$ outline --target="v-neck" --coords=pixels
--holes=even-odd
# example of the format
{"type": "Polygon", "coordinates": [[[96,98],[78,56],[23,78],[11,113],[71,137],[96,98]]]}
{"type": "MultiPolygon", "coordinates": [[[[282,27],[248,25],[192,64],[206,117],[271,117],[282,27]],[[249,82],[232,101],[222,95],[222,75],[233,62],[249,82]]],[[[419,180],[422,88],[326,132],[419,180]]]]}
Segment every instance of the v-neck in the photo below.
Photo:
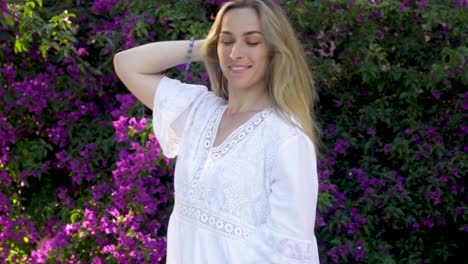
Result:
{"type": "Polygon", "coordinates": [[[223,115],[224,115],[228,107],[227,105],[222,105],[219,110],[219,111],[215,117],[215,121],[213,122],[212,135],[211,141],[210,148],[213,153],[221,152],[225,152],[221,154],[225,154],[231,147],[244,138],[258,126],[271,111],[271,109],[267,108],[263,110],[256,113],[228,134],[228,135],[218,146],[214,146],[223,115]]]}
{"type": "Polygon", "coordinates": [[[227,105],[222,105],[217,108],[212,116],[209,120],[208,125],[203,134],[202,145],[203,143],[202,151],[199,156],[199,165],[196,170],[190,184],[192,188],[197,186],[201,178],[203,169],[208,158],[211,157],[211,160],[215,160],[219,159],[229,152],[231,149],[244,139],[261,124],[264,120],[272,111],[270,108],[268,108],[259,112],[254,115],[244,123],[231,132],[224,140],[221,144],[215,147],[213,146],[222,117],[227,108],[227,105]]]}

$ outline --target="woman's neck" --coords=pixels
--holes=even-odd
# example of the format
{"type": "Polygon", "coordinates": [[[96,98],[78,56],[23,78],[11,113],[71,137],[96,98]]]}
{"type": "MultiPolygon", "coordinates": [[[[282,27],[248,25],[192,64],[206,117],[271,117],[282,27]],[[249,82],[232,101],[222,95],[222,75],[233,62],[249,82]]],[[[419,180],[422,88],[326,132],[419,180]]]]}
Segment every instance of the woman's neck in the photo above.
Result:
{"type": "Polygon", "coordinates": [[[231,89],[229,92],[228,108],[227,110],[228,114],[233,114],[247,112],[256,112],[261,111],[267,108],[272,107],[273,103],[271,99],[266,90],[254,89],[243,90],[237,89],[231,89]]]}

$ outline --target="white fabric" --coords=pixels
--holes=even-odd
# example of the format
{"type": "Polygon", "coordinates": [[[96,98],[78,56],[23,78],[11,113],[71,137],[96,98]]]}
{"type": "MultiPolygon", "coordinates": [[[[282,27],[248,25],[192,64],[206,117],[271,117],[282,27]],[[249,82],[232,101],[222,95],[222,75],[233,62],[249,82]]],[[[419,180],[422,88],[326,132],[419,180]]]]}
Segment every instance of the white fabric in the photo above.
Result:
{"type": "Polygon", "coordinates": [[[154,99],[153,126],[155,134],[166,156],[177,157],[174,182],[175,190],[175,205],[169,221],[168,235],[167,264],[198,264],[295,263],[319,263],[317,245],[314,233],[315,216],[318,190],[318,182],[314,146],[307,136],[298,129],[286,123],[271,108],[260,112],[238,128],[219,146],[212,147],[220,120],[227,106],[225,100],[216,96],[204,86],[186,84],[164,77],[161,81],[154,99]]]}

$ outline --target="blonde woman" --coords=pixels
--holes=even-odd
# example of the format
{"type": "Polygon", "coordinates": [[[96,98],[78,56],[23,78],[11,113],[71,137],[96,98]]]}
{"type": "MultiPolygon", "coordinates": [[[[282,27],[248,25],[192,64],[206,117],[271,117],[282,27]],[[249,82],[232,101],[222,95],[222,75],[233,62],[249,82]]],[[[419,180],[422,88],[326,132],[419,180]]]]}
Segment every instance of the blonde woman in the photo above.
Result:
{"type": "Polygon", "coordinates": [[[303,51],[290,24],[279,6],[268,0],[240,0],[226,3],[220,10],[206,40],[186,41],[166,41],[148,44],[118,53],[114,59],[115,69],[120,79],[137,98],[153,110],[153,125],[155,134],[166,156],[177,157],[175,176],[175,205],[169,221],[167,263],[172,264],[319,263],[314,227],[318,188],[315,147],[318,136],[310,105],[316,96],[303,51]],[[160,72],[185,62],[187,56],[192,61],[204,61],[209,74],[212,92],[202,85],[191,85],[163,76],[160,72]]]}

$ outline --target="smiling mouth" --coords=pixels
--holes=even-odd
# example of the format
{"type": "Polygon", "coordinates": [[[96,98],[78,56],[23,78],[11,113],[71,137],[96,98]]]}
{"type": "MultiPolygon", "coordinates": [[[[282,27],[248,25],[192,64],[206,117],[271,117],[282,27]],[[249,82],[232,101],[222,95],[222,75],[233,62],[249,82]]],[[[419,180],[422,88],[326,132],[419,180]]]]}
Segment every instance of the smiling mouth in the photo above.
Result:
{"type": "Polygon", "coordinates": [[[235,74],[239,74],[244,72],[251,68],[253,66],[229,66],[230,71],[235,74]]]}

